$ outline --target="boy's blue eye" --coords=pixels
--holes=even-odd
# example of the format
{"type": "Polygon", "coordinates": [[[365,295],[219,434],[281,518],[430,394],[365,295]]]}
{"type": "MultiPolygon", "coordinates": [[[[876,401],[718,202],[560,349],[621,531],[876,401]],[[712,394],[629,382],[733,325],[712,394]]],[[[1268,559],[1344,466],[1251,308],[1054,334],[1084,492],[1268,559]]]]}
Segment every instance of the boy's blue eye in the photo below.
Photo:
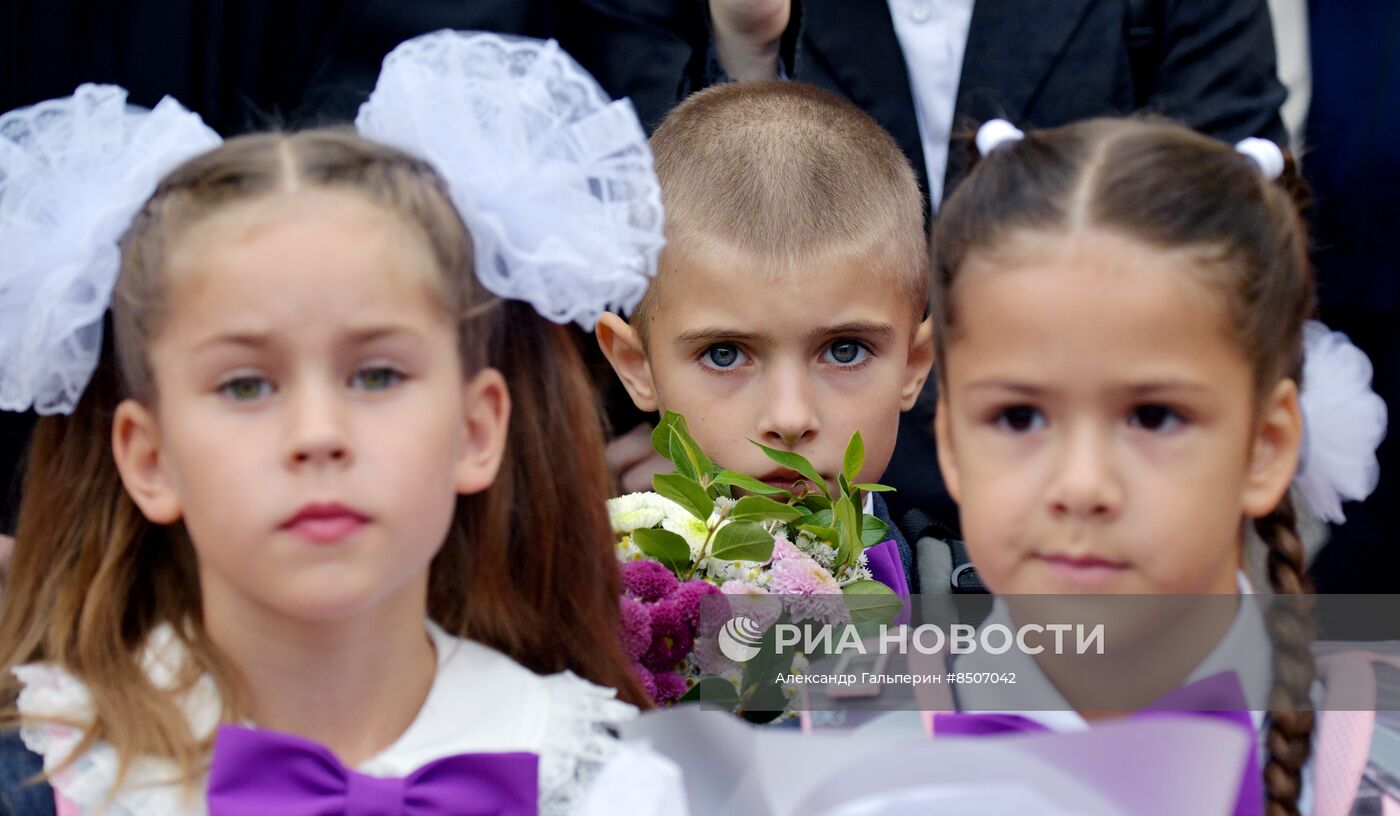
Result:
{"type": "Polygon", "coordinates": [[[703,353],[701,357],[702,362],[709,367],[721,370],[728,370],[733,368],[743,361],[745,354],[737,345],[726,343],[711,345],[703,353]]]}
{"type": "Polygon", "coordinates": [[[1016,433],[1024,433],[1045,428],[1046,418],[1042,411],[1029,405],[1017,405],[1002,409],[995,417],[995,422],[1000,428],[1016,433]]]}
{"type": "Polygon", "coordinates": [[[842,366],[852,366],[863,362],[870,353],[866,346],[858,341],[850,339],[840,339],[830,344],[827,348],[824,356],[832,363],[842,366]]]}
{"type": "Polygon", "coordinates": [[[1148,404],[1135,407],[1131,412],[1129,420],[1131,424],[1149,431],[1159,432],[1173,429],[1185,421],[1181,414],[1168,406],[1157,404],[1148,404]]]}
{"type": "Polygon", "coordinates": [[[273,390],[271,382],[264,377],[247,375],[234,378],[220,385],[218,389],[219,393],[233,400],[240,402],[248,402],[270,395],[273,390]]]}
{"type": "Polygon", "coordinates": [[[352,387],[373,391],[386,390],[400,383],[404,378],[402,373],[390,367],[381,366],[361,369],[354,374],[351,379],[352,387]]]}

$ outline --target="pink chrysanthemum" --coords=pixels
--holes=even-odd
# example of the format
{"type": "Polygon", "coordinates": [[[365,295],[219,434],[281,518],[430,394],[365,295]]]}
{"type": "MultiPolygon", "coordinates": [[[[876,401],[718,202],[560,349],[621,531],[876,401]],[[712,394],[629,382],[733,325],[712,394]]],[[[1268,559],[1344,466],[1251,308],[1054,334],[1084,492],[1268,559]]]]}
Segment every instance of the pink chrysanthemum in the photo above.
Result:
{"type": "Polygon", "coordinates": [[[642,660],[643,665],[654,672],[672,670],[691,650],[694,640],[692,627],[685,621],[678,607],[672,601],[662,601],[650,606],[652,639],[650,647],[642,660]]]}
{"type": "Polygon", "coordinates": [[[625,595],[619,598],[620,606],[619,610],[620,614],[623,644],[628,657],[638,661],[648,650],[652,641],[651,615],[646,606],[625,595]]]}
{"type": "Polygon", "coordinates": [[[792,558],[804,558],[808,556],[793,544],[789,540],[785,535],[779,534],[774,537],[774,545],[770,561],[773,565],[781,561],[792,558]]]}
{"type": "Polygon", "coordinates": [[[659,563],[645,560],[626,562],[622,567],[624,590],[638,600],[646,602],[657,601],[668,596],[679,586],[679,582],[669,569],[659,563]]]}
{"type": "Polygon", "coordinates": [[[772,566],[769,588],[772,593],[785,596],[798,596],[784,598],[794,622],[814,618],[830,624],[849,622],[849,613],[845,606],[840,587],[832,576],[816,562],[804,554],[801,558],[793,557],[786,558],[772,566]]]}
{"type": "Polygon", "coordinates": [[[719,593],[720,589],[709,583],[701,580],[691,580],[680,585],[676,591],[672,593],[670,600],[676,604],[687,624],[693,627],[698,624],[701,610],[702,600],[706,596],[719,593]]]}
{"type": "Polygon", "coordinates": [[[653,675],[653,682],[656,689],[654,700],[659,704],[665,705],[676,701],[688,691],[685,679],[679,673],[672,671],[658,672],[653,675]]]}
{"type": "Polygon", "coordinates": [[[786,557],[774,564],[770,576],[769,591],[775,594],[792,595],[838,594],[842,591],[834,578],[816,562],[805,554],[799,552],[797,556],[786,557]]]}
{"type": "Polygon", "coordinates": [[[696,665],[702,674],[709,675],[718,675],[728,670],[735,668],[738,664],[723,655],[719,650],[717,636],[697,637],[694,649],[693,656],[696,665]]]}

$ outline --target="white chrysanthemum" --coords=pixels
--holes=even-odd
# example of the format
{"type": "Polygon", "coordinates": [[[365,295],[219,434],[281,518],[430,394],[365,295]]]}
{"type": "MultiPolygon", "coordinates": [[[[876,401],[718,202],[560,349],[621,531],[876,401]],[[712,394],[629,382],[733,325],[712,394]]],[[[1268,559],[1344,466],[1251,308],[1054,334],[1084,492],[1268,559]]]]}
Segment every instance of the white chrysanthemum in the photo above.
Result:
{"type": "Polygon", "coordinates": [[[689,548],[692,559],[698,559],[705,545],[709,532],[707,525],[688,512],[676,505],[680,513],[668,515],[660,521],[663,529],[681,536],[686,542],[689,548]]]}
{"type": "Polygon", "coordinates": [[[616,554],[619,561],[626,562],[640,560],[644,557],[643,553],[639,550],[633,541],[631,536],[627,535],[620,539],[615,546],[616,554]]]}
{"type": "Polygon", "coordinates": [[[834,568],[837,552],[835,548],[825,541],[816,537],[805,531],[800,531],[794,544],[800,550],[816,561],[825,569],[830,571],[834,568]]]}
{"type": "Polygon", "coordinates": [[[708,577],[716,583],[722,585],[735,581],[753,586],[764,586],[769,579],[763,563],[747,561],[730,561],[708,558],[700,562],[699,568],[708,577]]]}
{"type": "Polygon", "coordinates": [[[688,513],[678,504],[654,492],[640,492],[626,495],[608,500],[607,505],[610,520],[614,534],[630,533],[638,529],[654,528],[668,518],[691,517],[688,513]]]}

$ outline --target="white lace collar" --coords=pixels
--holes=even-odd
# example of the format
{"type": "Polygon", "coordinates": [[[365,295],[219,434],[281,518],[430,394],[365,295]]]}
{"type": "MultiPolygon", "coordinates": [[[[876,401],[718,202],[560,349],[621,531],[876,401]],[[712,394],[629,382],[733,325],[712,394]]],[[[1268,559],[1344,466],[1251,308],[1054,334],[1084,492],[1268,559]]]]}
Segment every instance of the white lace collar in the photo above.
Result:
{"type": "MultiPolygon", "coordinates": [[[[616,699],[614,691],[590,683],[569,672],[539,676],[501,653],[476,642],[453,637],[429,621],[428,630],[438,654],[438,671],[423,707],[403,735],[389,747],[357,768],[366,774],[400,777],[435,759],[454,754],[487,751],[525,751],[540,754],[540,801],[542,814],[566,813],[579,801],[598,770],[618,749],[610,729],[635,715],[635,708],[616,699]]],[[[57,717],[84,723],[92,718],[92,699],[85,685],[61,668],[48,664],[29,664],[13,669],[22,686],[17,705],[25,717],[57,717]]],[[[133,765],[128,781],[103,812],[117,816],[158,816],[206,813],[204,802],[185,799],[179,786],[170,784],[174,768],[165,761],[144,758],[133,765]]],[[[119,759],[109,744],[98,742],[68,768],[52,777],[52,785],[84,814],[97,807],[110,794],[119,759]]],[[[21,733],[28,748],[43,756],[48,771],[64,762],[81,740],[81,730],[39,723],[24,726],[21,733]]],[[[146,668],[157,685],[168,686],[184,656],[169,626],[152,631],[146,651],[146,668]]],[[[211,734],[219,719],[219,703],[212,680],[203,677],[182,702],[197,735],[211,734]]]]}

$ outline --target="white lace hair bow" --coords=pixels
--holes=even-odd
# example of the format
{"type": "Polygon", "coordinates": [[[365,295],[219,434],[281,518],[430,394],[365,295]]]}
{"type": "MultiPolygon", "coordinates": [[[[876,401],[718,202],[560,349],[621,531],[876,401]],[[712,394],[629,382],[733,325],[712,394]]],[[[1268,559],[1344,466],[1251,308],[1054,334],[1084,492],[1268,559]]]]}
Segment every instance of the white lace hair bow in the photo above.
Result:
{"type": "Polygon", "coordinates": [[[98,362],[102,339],[102,322],[120,266],[119,240],[162,177],[181,162],[220,144],[220,137],[197,116],[167,97],[150,111],[126,104],[127,92],[118,86],[83,84],[71,95],[0,115],[0,263],[0,410],[22,411],[33,407],[39,414],[72,413],[98,362]]]}
{"type": "Polygon", "coordinates": [[[1387,430],[1387,405],[1371,388],[1372,366],[1367,356],[1341,333],[1332,331],[1317,321],[1307,321],[1304,332],[1305,354],[1301,408],[1305,423],[1305,439],[1295,484],[1315,514],[1326,521],[1343,523],[1342,500],[1363,500],[1375,489],[1379,478],[1379,465],[1375,453],[1387,430]]]}
{"type": "Polygon", "coordinates": [[[629,101],[611,102],[593,78],[553,42],[483,33],[443,30],[405,41],[387,56],[375,89],[354,122],[361,134],[428,160],[446,180],[454,203],[473,236],[477,277],[496,296],[530,302],[541,315],[559,324],[573,321],[590,330],[603,310],[632,310],[646,291],[664,241],[661,197],[646,138],[629,101]]]}

